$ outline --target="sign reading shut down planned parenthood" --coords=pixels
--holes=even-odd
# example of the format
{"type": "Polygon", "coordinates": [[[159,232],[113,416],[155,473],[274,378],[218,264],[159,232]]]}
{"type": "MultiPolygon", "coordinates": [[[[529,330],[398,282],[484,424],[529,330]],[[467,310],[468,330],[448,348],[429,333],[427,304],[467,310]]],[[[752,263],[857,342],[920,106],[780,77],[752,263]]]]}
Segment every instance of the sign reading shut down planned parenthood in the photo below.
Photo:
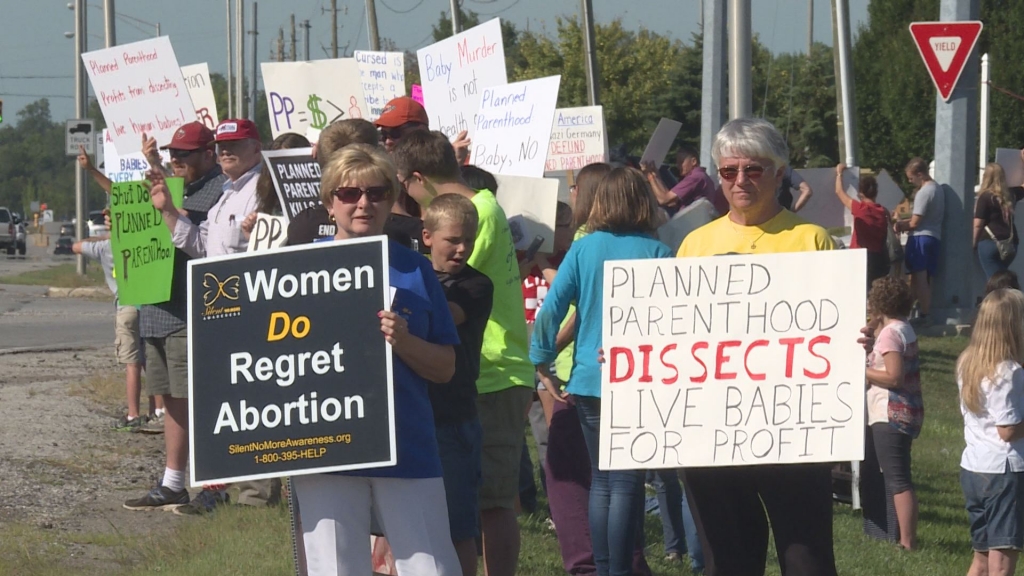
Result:
{"type": "Polygon", "coordinates": [[[850,461],[863,459],[865,375],[865,353],[857,341],[865,321],[866,260],[863,249],[838,251],[606,262],[604,282],[602,400],[600,468],[605,469],[640,469],[850,461]]]}
{"type": "MultiPolygon", "coordinates": [[[[110,194],[111,226],[111,245],[114,262],[114,271],[118,289],[118,301],[120,305],[134,306],[167,302],[170,298],[175,247],[172,242],[171,233],[163,220],[161,212],[153,207],[148,187],[143,181],[112,182],[110,194]]],[[[174,206],[182,207],[184,183],[182,178],[167,178],[166,183],[171,195],[174,206]]]]}
{"type": "Polygon", "coordinates": [[[389,288],[387,243],[385,236],[282,248],[277,250],[189,261],[189,347],[190,465],[192,485],[390,466],[396,463],[391,351],[380,331],[379,311],[387,308],[389,288]]]}

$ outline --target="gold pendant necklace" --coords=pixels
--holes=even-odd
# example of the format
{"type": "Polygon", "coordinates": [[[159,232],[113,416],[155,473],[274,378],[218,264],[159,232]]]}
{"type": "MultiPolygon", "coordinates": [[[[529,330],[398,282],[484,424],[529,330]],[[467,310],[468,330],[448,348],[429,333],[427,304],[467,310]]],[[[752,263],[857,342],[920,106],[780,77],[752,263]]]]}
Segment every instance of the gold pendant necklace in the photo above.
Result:
{"type": "Polygon", "coordinates": [[[766,231],[762,231],[762,233],[756,238],[751,242],[750,249],[752,250],[756,249],[756,244],[766,233],[766,231]]]}

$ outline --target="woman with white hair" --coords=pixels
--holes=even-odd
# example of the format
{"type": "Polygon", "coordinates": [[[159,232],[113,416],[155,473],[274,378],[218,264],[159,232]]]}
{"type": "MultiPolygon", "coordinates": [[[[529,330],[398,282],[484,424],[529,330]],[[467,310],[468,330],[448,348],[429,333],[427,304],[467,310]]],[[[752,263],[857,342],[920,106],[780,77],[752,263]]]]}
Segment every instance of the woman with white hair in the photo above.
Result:
{"type": "MultiPolygon", "coordinates": [[[[759,576],[764,574],[770,523],[784,576],[836,576],[832,534],[832,498],[830,465],[824,464],[789,464],[685,469],[685,478],[696,523],[706,543],[704,550],[707,576],[759,576]]],[[[688,234],[678,252],[678,257],[702,257],[727,254],[761,254],[835,249],[832,238],[824,229],[781,207],[775,194],[785,174],[789,152],[785,140],[769,122],[759,119],[737,119],[726,124],[716,136],[712,150],[729,210],[725,216],[688,234]]]]}

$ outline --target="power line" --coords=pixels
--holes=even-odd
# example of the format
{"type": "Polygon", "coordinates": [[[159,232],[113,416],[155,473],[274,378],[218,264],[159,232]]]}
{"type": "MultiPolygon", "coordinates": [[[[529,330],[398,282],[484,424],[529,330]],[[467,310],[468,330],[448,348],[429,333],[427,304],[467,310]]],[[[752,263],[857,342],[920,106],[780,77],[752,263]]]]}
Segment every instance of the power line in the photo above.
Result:
{"type": "Polygon", "coordinates": [[[7,97],[42,98],[61,98],[74,99],[74,95],[64,95],[42,94],[33,94],[11,93],[0,93],[0,96],[7,97]]]}
{"type": "Polygon", "coordinates": [[[511,4],[506,7],[493,12],[485,13],[478,13],[479,16],[495,16],[506,12],[518,4],[521,0],[514,0],[511,4]]]}
{"type": "Polygon", "coordinates": [[[73,75],[4,75],[0,74],[0,80],[4,80],[15,79],[19,80],[30,79],[70,79],[74,77],[73,75]]]}
{"type": "Polygon", "coordinates": [[[423,4],[425,0],[420,0],[412,7],[406,10],[397,10],[389,5],[387,3],[385,0],[380,0],[381,4],[386,8],[391,11],[397,14],[407,14],[417,9],[423,4]]]}

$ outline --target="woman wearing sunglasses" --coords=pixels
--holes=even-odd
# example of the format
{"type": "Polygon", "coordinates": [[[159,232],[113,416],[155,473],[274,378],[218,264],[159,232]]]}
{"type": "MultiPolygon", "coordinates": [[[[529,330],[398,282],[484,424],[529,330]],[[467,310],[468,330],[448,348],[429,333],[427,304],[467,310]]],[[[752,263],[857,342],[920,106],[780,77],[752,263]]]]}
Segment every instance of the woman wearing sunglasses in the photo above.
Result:
{"type": "MultiPolygon", "coordinates": [[[[397,450],[396,466],[344,473],[297,476],[292,481],[301,512],[304,547],[309,575],[371,574],[371,513],[376,515],[391,547],[399,573],[432,576],[458,575],[462,572],[450,537],[445,493],[427,382],[447,383],[456,369],[454,347],[459,340],[445,297],[429,260],[394,242],[389,242],[390,284],[395,294],[390,311],[380,311],[382,337],[392,346],[397,450]]],[[[321,184],[322,200],[337,228],[335,240],[383,235],[384,224],[399,187],[395,168],[383,150],[355,143],[336,153],[324,169],[321,184]]]]}
{"type": "MultiPolygon", "coordinates": [[[[789,576],[836,576],[832,534],[832,497],[830,465],[812,465],[750,466],[686,469],[685,476],[692,511],[699,529],[708,546],[703,549],[708,576],[764,574],[770,522],[781,565],[789,576]]],[[[761,119],[737,119],[725,124],[716,137],[711,151],[721,180],[722,191],[730,207],[727,215],[692,232],[684,240],[678,252],[678,257],[699,257],[729,254],[755,254],[829,250],[835,247],[830,234],[780,206],[775,194],[785,174],[789,153],[786,141],[770,123],[761,119]]]]}

